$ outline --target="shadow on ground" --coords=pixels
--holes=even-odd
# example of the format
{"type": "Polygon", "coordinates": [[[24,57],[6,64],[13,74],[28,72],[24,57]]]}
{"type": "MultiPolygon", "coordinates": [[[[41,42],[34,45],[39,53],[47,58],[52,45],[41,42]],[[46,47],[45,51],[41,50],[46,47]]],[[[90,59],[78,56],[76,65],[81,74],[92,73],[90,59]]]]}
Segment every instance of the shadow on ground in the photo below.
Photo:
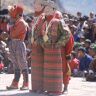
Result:
{"type": "Polygon", "coordinates": [[[30,92],[22,92],[22,93],[17,93],[15,92],[14,94],[13,93],[11,94],[11,91],[6,91],[6,90],[0,90],[0,92],[3,92],[6,93],[6,94],[2,94],[2,95],[0,95],[0,96],[46,96],[42,94],[35,94],[35,93],[30,93],[30,92]],[[7,95],[7,93],[10,93],[10,95],[9,94],[7,95]],[[6,92],[8,92],[6,93],[6,92]]]}

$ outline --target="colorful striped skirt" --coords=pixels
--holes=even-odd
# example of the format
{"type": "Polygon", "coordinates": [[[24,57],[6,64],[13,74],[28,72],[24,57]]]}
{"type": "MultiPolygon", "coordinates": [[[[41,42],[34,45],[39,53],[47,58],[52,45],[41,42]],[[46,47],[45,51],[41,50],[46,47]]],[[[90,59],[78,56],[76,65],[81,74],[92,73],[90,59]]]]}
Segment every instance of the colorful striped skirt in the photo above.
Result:
{"type": "Polygon", "coordinates": [[[31,75],[32,79],[31,77],[32,86],[32,90],[35,91],[39,90],[43,90],[43,73],[44,69],[43,71],[44,62],[44,58],[43,49],[40,45],[36,46],[34,46],[36,45],[32,46],[32,57],[31,70],[31,75]]]}
{"type": "Polygon", "coordinates": [[[62,88],[63,78],[62,65],[61,50],[60,48],[53,48],[49,47],[51,48],[44,48],[44,90],[46,90],[46,91],[55,93],[56,92],[62,92],[62,88]]]}

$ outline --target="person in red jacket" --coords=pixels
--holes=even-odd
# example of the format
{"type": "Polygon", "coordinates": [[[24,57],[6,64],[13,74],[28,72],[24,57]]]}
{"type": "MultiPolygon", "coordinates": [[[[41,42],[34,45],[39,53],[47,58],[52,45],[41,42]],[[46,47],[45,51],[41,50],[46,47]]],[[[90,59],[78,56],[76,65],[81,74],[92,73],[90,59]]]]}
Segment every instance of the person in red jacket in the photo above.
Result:
{"type": "MultiPolygon", "coordinates": [[[[68,63],[69,62],[68,58],[70,58],[70,55],[73,49],[74,43],[74,39],[72,34],[71,33],[70,38],[66,45],[64,45],[66,46],[61,48],[62,57],[62,61],[63,73],[63,78],[64,88],[63,92],[67,91],[67,89],[69,82],[70,78],[70,74],[68,74],[70,70],[70,67],[68,63]]],[[[60,20],[65,24],[65,22],[63,20],[62,13],[60,11],[56,11],[54,15],[55,17],[56,18],[60,20]]],[[[70,31],[67,25],[66,28],[69,32],[70,31]]]]}
{"type": "MultiPolygon", "coordinates": [[[[63,92],[67,92],[68,90],[68,86],[70,78],[71,72],[70,66],[69,65],[69,61],[70,55],[73,49],[74,43],[74,39],[72,33],[70,32],[70,36],[68,41],[65,46],[64,48],[62,45],[61,51],[62,55],[62,59],[63,73],[63,78],[64,88],[63,92]]],[[[67,25],[67,30],[71,31],[69,29],[67,25]]]]}
{"type": "MultiPolygon", "coordinates": [[[[70,37],[70,38],[66,45],[65,46],[65,47],[62,46],[61,50],[62,56],[62,60],[63,74],[63,83],[64,85],[63,94],[66,90],[67,92],[67,88],[69,83],[70,78],[70,74],[68,74],[70,70],[70,67],[68,63],[69,62],[68,58],[70,58],[70,55],[73,49],[74,43],[74,39],[72,33],[70,37]]],[[[60,11],[56,11],[54,15],[55,17],[56,18],[60,20],[65,24],[65,22],[63,20],[62,13],[60,11]]],[[[69,32],[70,31],[67,25],[66,28],[69,32]]]]}
{"type": "Polygon", "coordinates": [[[10,33],[9,37],[10,39],[9,43],[8,47],[9,45],[10,56],[10,60],[12,61],[14,68],[14,78],[11,85],[6,87],[8,88],[7,89],[9,90],[14,89],[18,89],[18,85],[21,74],[22,72],[23,76],[23,84],[21,88],[20,89],[20,90],[24,90],[28,89],[28,67],[26,57],[26,47],[24,41],[26,34],[28,26],[28,25],[23,18],[23,9],[22,7],[17,5],[12,5],[14,6],[10,6],[9,11],[9,16],[10,14],[12,21],[13,19],[13,25],[10,29],[10,33]]]}

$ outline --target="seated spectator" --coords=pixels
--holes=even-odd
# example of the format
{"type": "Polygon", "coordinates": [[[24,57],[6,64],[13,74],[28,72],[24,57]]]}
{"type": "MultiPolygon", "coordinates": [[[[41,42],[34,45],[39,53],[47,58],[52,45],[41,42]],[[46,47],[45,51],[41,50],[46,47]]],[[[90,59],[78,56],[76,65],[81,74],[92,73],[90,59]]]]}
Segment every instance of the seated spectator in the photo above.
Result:
{"type": "Polygon", "coordinates": [[[74,41],[74,46],[73,50],[76,52],[78,52],[78,48],[82,46],[84,46],[84,44],[83,43],[75,42],[74,41]]]}
{"type": "Polygon", "coordinates": [[[88,74],[85,74],[87,82],[88,81],[96,81],[96,45],[94,45],[92,49],[94,53],[94,58],[90,65],[89,69],[87,73],[88,74]]]}
{"type": "Polygon", "coordinates": [[[93,57],[93,59],[96,55],[94,48],[94,44],[95,46],[96,44],[92,43],[89,49],[89,55],[93,57]]]}
{"type": "Polygon", "coordinates": [[[80,36],[80,43],[85,42],[85,38],[82,34],[82,36],[80,36]]]}
{"type": "Polygon", "coordinates": [[[93,59],[91,56],[86,53],[86,49],[84,47],[80,47],[78,50],[78,57],[80,61],[79,70],[81,72],[81,76],[83,76],[83,72],[86,70],[89,70],[89,66],[93,59]]]}
{"type": "Polygon", "coordinates": [[[87,39],[85,41],[85,48],[87,53],[89,53],[89,49],[91,44],[91,40],[87,39]]]}
{"type": "Polygon", "coordinates": [[[78,56],[76,56],[76,52],[74,50],[71,54],[71,61],[69,63],[71,70],[72,76],[76,76],[78,74],[79,66],[79,61],[76,57],[78,56]]]}
{"type": "Polygon", "coordinates": [[[0,57],[0,73],[3,71],[4,67],[4,65],[2,61],[2,57],[0,57]]]}
{"type": "Polygon", "coordinates": [[[90,25],[86,24],[83,29],[84,31],[84,35],[86,39],[90,39],[91,41],[91,37],[90,37],[92,34],[92,32],[90,32],[89,26],[90,25]]]}

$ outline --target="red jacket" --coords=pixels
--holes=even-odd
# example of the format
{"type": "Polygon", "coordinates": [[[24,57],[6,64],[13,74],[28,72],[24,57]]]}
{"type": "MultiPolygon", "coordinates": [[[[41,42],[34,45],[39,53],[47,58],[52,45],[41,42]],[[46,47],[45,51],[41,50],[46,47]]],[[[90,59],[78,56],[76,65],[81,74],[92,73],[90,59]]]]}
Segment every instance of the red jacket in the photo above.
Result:
{"type": "Polygon", "coordinates": [[[0,69],[1,71],[4,67],[4,64],[2,63],[0,63],[0,69]]]}
{"type": "Polygon", "coordinates": [[[79,60],[77,58],[74,58],[74,60],[73,58],[69,64],[72,72],[74,69],[79,69],[79,60]]]}
{"type": "Polygon", "coordinates": [[[14,25],[14,27],[13,25],[11,29],[10,27],[10,38],[13,39],[17,39],[24,40],[25,38],[28,27],[28,25],[24,20],[23,18],[19,18],[14,25]]]}

